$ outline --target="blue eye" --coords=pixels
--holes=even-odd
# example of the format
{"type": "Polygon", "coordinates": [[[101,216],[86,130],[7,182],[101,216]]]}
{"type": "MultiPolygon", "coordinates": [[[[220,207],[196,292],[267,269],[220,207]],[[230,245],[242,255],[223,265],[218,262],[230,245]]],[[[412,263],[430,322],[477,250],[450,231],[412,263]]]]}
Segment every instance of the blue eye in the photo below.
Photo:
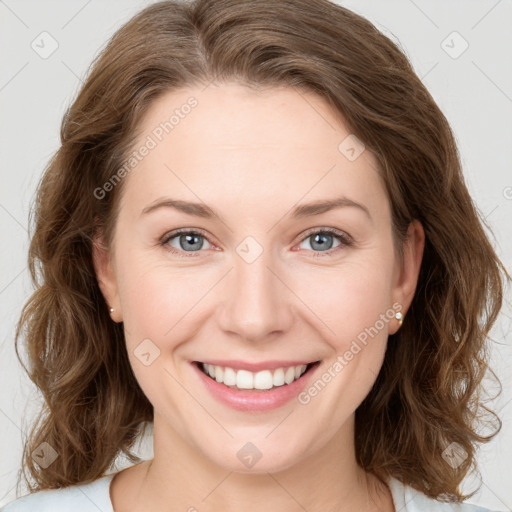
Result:
{"type": "MultiPolygon", "coordinates": [[[[352,245],[353,241],[346,233],[330,228],[326,228],[320,229],[316,228],[307,233],[302,239],[301,244],[308,240],[312,240],[311,244],[313,257],[328,256],[337,251],[352,245]],[[339,243],[337,246],[333,247],[332,238],[338,239],[339,243]]],[[[204,247],[205,239],[209,245],[207,238],[200,230],[185,229],[176,230],[164,236],[160,243],[167,250],[181,257],[196,257],[196,255],[189,253],[199,253],[204,247]],[[176,239],[175,244],[171,243],[176,239]]]]}
{"type": "Polygon", "coordinates": [[[178,230],[171,233],[162,240],[162,244],[170,251],[174,253],[187,252],[197,252],[201,250],[204,244],[203,241],[207,238],[197,231],[182,229],[183,230],[178,230]],[[178,247],[170,244],[173,239],[176,239],[178,247]]]}
{"type": "Polygon", "coordinates": [[[320,249],[319,251],[313,250],[313,257],[320,257],[329,256],[338,251],[353,244],[353,240],[346,233],[330,228],[319,229],[315,228],[314,230],[308,232],[302,242],[313,239],[313,241],[309,244],[314,248],[320,249]],[[341,242],[332,249],[332,238],[336,238],[341,242]]]}

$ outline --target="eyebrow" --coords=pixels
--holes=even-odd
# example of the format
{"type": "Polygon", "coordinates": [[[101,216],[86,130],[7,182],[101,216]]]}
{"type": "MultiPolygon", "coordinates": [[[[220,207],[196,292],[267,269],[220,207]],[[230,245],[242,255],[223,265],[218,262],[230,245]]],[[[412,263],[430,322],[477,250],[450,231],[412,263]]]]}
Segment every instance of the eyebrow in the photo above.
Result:
{"type": "MultiPolygon", "coordinates": [[[[359,209],[364,212],[369,219],[373,220],[367,207],[357,202],[345,197],[326,200],[320,200],[296,206],[289,215],[292,218],[296,219],[319,215],[337,208],[348,207],[354,207],[359,209]]],[[[210,219],[216,217],[223,221],[222,217],[204,203],[193,202],[168,198],[164,198],[156,201],[142,210],[141,215],[147,214],[161,208],[171,208],[186,214],[203,218],[210,219]]]]}

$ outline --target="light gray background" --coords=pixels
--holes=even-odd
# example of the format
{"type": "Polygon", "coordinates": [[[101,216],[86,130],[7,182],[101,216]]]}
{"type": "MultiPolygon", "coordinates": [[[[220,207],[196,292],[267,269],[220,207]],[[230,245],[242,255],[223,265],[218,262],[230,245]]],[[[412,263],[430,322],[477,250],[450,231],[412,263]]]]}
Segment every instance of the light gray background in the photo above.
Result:
{"type": "MultiPolygon", "coordinates": [[[[20,464],[22,430],[26,430],[38,405],[39,396],[23,372],[15,356],[13,338],[15,323],[31,289],[26,265],[28,212],[38,180],[47,161],[58,147],[60,123],[66,106],[71,102],[92,59],[116,29],[136,12],[152,2],[137,0],[46,0],[0,0],[0,144],[1,152],[0,225],[1,231],[0,266],[0,433],[0,506],[15,498],[16,474],[20,464]],[[32,49],[31,43],[40,41],[45,30],[58,42],[58,49],[45,60],[32,49]]],[[[469,190],[495,235],[494,246],[508,269],[512,268],[512,239],[511,235],[512,201],[512,0],[353,0],[339,2],[370,19],[380,29],[403,47],[419,75],[451,123],[458,140],[469,190]],[[465,44],[470,44],[465,52],[458,56],[465,44]]],[[[512,384],[511,311],[509,306],[503,312],[493,332],[496,342],[492,346],[492,365],[503,384],[503,394],[490,405],[498,411],[504,423],[502,431],[494,441],[480,450],[479,461],[483,484],[479,493],[470,501],[499,511],[512,510],[512,384]]],[[[463,491],[474,490],[477,477],[467,478],[463,491]]],[[[140,449],[141,456],[151,456],[150,438],[140,449]]]]}

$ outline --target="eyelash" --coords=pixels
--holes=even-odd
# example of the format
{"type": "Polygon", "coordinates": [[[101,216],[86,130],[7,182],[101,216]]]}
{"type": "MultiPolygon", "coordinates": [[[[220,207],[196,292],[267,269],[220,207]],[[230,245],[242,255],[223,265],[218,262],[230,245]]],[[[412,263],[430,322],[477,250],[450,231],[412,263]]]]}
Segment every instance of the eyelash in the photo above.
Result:
{"type": "MultiPolygon", "coordinates": [[[[337,251],[349,246],[353,245],[353,240],[344,232],[331,228],[314,228],[314,229],[307,231],[299,243],[301,243],[313,235],[318,234],[329,234],[338,238],[341,243],[337,247],[324,251],[313,251],[313,257],[321,257],[330,256],[337,251]]],[[[192,254],[203,251],[193,251],[188,255],[183,255],[184,251],[178,250],[168,245],[169,241],[181,234],[188,234],[202,237],[207,239],[206,235],[202,230],[182,228],[171,232],[163,236],[159,243],[166,250],[180,257],[198,257],[192,254]]]]}

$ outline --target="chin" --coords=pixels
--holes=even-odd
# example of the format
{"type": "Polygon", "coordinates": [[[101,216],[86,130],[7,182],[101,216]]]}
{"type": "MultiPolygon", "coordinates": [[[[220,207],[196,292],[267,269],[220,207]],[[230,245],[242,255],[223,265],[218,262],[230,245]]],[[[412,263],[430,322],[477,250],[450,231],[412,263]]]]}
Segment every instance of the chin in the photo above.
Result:
{"type": "Polygon", "coordinates": [[[258,474],[277,473],[288,469],[300,463],[304,456],[304,450],[298,449],[293,453],[288,446],[285,452],[283,452],[283,447],[268,441],[265,443],[256,441],[254,443],[250,441],[235,441],[231,447],[224,444],[220,446],[221,451],[213,454],[208,458],[216,465],[227,471],[243,474],[258,474]],[[226,451],[231,452],[233,456],[226,456],[226,451]]]}

